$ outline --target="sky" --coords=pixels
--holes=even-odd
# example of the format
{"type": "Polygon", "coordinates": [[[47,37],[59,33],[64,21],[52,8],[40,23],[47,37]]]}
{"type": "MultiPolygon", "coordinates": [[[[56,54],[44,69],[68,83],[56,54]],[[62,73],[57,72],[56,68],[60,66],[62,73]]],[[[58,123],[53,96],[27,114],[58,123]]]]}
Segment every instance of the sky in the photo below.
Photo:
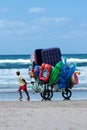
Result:
{"type": "Polygon", "coordinates": [[[6,54],[29,54],[33,53],[35,49],[42,49],[55,47],[59,47],[61,50],[62,54],[80,54],[87,53],[87,0],[0,0],[0,53],[1,55],[6,54]]]}

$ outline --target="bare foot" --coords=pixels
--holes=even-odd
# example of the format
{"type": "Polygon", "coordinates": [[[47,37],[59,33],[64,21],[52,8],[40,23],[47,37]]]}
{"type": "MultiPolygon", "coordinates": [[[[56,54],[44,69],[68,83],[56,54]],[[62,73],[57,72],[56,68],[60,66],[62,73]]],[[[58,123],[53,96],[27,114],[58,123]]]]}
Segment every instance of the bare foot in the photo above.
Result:
{"type": "Polygon", "coordinates": [[[19,98],[19,101],[22,101],[22,98],[19,98]]]}
{"type": "Polygon", "coordinates": [[[30,101],[30,97],[25,99],[28,101],[30,101]]]}

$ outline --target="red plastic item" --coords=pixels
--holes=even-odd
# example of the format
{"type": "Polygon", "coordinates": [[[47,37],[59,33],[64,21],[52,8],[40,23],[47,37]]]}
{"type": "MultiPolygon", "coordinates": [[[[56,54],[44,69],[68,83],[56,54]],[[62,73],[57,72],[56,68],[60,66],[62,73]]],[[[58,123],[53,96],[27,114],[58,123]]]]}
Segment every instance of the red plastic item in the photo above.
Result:
{"type": "Polygon", "coordinates": [[[49,79],[52,66],[48,64],[44,63],[43,62],[40,68],[39,79],[45,82],[46,83],[49,79]]]}

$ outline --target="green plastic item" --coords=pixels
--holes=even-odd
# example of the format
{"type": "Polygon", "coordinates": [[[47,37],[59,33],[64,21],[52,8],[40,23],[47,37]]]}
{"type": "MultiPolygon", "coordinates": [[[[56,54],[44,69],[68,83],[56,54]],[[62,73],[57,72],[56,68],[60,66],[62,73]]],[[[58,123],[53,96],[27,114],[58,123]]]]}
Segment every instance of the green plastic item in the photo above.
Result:
{"type": "Polygon", "coordinates": [[[57,82],[59,80],[59,76],[61,72],[62,64],[61,60],[60,62],[58,62],[54,68],[52,68],[50,75],[50,77],[48,85],[50,86],[57,82]]]}

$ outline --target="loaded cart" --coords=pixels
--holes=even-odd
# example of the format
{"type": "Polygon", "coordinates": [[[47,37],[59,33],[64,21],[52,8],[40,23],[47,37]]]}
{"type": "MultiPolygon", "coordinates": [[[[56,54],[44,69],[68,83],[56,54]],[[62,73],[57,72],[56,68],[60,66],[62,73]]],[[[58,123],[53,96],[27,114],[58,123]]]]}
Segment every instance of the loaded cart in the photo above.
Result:
{"type": "Polygon", "coordinates": [[[80,72],[76,72],[76,64],[72,63],[67,63],[67,62],[66,58],[62,58],[60,48],[48,48],[46,49],[36,49],[33,56],[34,57],[33,60],[31,69],[29,69],[29,71],[30,77],[35,79],[35,82],[33,82],[33,88],[35,91],[39,91],[42,98],[46,100],[50,100],[53,96],[54,88],[55,84],[57,86],[57,90],[58,92],[62,92],[62,97],[63,95],[64,99],[70,99],[70,98],[72,95],[72,90],[71,92],[72,87],[76,84],[78,84],[78,74],[80,74],[80,72]],[[38,88],[38,90],[35,89],[38,88]],[[36,87],[37,86],[39,87],[36,87]]]}

